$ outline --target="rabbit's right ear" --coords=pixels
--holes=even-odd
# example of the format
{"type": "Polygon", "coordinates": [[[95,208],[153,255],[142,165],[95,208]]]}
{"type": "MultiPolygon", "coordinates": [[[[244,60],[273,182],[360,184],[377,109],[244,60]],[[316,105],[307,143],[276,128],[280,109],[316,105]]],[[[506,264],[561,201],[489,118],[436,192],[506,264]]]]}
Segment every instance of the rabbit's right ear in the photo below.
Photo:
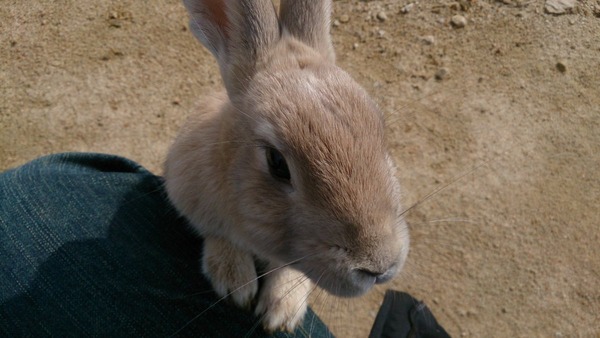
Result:
{"type": "Polygon", "coordinates": [[[271,0],[183,0],[190,16],[190,28],[196,37],[217,59],[227,92],[233,98],[246,88],[247,81],[255,74],[256,68],[264,59],[272,46],[279,38],[279,25],[274,6],[271,0]]]}
{"type": "Polygon", "coordinates": [[[282,26],[293,36],[310,46],[321,54],[326,59],[332,62],[335,62],[335,54],[330,34],[330,28],[331,10],[332,4],[331,0],[281,0],[280,16],[282,26]]]}

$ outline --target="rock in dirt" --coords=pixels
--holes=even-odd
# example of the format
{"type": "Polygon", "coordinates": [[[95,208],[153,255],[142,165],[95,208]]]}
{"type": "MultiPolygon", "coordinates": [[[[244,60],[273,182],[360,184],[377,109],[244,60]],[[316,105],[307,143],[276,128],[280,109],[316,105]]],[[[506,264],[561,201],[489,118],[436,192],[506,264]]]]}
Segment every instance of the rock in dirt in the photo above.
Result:
{"type": "Polygon", "coordinates": [[[561,14],[571,13],[576,5],[576,0],[546,0],[545,7],[545,11],[550,14],[560,15],[561,14]]]}
{"type": "Polygon", "coordinates": [[[110,26],[110,27],[115,28],[121,28],[123,24],[122,21],[122,20],[114,18],[110,19],[109,18],[108,22],[110,26]]]}
{"type": "Polygon", "coordinates": [[[406,14],[410,12],[413,8],[414,7],[414,3],[410,3],[402,7],[400,11],[402,14],[406,14]]]}
{"type": "Polygon", "coordinates": [[[385,12],[383,11],[379,11],[381,12],[378,12],[376,16],[378,20],[384,22],[382,21],[386,21],[388,17],[387,16],[385,12]]]}
{"type": "Polygon", "coordinates": [[[454,15],[453,17],[452,15],[451,22],[452,26],[456,28],[461,28],[465,27],[467,23],[467,19],[464,17],[460,15],[454,15]]]}
{"type": "Polygon", "coordinates": [[[564,73],[566,72],[567,68],[565,63],[561,61],[558,61],[556,64],[556,68],[559,72],[564,73]]]}
{"type": "Polygon", "coordinates": [[[449,71],[447,68],[443,67],[444,68],[440,68],[435,74],[435,79],[439,81],[443,80],[448,76],[449,72],[449,71]]]}
{"type": "Polygon", "coordinates": [[[345,23],[349,22],[350,18],[348,15],[344,14],[345,15],[341,15],[339,19],[339,22],[344,23],[345,23]]]}
{"type": "Polygon", "coordinates": [[[431,45],[435,44],[435,40],[434,36],[430,35],[426,35],[428,36],[423,36],[421,39],[422,42],[427,45],[431,45]]]}

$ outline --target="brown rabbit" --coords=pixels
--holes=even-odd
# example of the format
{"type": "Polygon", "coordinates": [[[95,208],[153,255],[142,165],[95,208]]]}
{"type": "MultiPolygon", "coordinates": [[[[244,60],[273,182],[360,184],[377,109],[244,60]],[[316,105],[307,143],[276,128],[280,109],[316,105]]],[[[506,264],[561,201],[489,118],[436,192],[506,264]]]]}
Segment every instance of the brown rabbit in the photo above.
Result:
{"type": "Polygon", "coordinates": [[[200,112],[186,124],[170,150],[166,163],[166,187],[171,201],[205,239],[202,268],[218,295],[229,296],[238,306],[249,307],[257,296],[255,313],[263,316],[263,324],[266,330],[294,330],[306,313],[306,300],[314,282],[331,293],[341,296],[358,296],[372,288],[374,284],[388,281],[399,272],[407,256],[409,244],[408,230],[399,205],[399,187],[395,175],[395,168],[385,147],[383,115],[364,90],[346,73],[334,64],[335,58],[329,33],[331,4],[329,0],[282,0],[279,20],[271,0],[184,0],[194,34],[217,59],[227,94],[216,95],[206,100],[200,112]],[[266,275],[259,294],[255,259],[267,262],[272,272],[266,275]]]}

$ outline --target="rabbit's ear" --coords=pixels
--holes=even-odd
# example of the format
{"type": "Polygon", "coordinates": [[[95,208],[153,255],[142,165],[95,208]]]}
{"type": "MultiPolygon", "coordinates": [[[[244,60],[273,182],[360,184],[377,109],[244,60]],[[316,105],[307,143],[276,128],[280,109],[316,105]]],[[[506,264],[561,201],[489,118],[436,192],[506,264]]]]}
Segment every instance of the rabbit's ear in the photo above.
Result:
{"type": "Polygon", "coordinates": [[[196,37],[217,58],[226,89],[232,98],[243,90],[247,82],[256,72],[256,67],[264,58],[272,46],[279,38],[279,25],[274,6],[271,0],[183,0],[190,16],[190,27],[196,37]]]}
{"type": "Polygon", "coordinates": [[[283,28],[293,36],[315,49],[326,59],[332,62],[336,60],[330,34],[331,0],[281,0],[280,19],[283,28]]]}

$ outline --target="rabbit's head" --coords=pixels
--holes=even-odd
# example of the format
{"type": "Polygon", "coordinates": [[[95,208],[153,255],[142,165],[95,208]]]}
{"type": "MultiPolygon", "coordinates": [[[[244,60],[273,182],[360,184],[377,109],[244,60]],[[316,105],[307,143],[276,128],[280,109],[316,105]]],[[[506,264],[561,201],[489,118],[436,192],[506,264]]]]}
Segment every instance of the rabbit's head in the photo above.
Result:
{"type": "Polygon", "coordinates": [[[395,276],[405,261],[409,243],[407,226],[401,214],[398,182],[395,177],[395,168],[385,147],[383,115],[371,98],[349,75],[336,66],[329,31],[330,1],[306,0],[282,1],[279,19],[270,0],[209,1],[185,0],[193,33],[217,58],[227,92],[227,102],[220,107],[218,140],[221,144],[209,165],[219,172],[209,178],[192,174],[185,185],[192,187],[206,184],[199,180],[219,179],[214,189],[220,200],[208,203],[198,199],[195,205],[179,208],[191,216],[194,208],[203,209],[201,223],[224,219],[228,239],[252,251],[260,257],[283,264],[294,261],[291,266],[303,272],[319,285],[334,294],[345,296],[361,295],[376,283],[383,283],[395,276]]]}

